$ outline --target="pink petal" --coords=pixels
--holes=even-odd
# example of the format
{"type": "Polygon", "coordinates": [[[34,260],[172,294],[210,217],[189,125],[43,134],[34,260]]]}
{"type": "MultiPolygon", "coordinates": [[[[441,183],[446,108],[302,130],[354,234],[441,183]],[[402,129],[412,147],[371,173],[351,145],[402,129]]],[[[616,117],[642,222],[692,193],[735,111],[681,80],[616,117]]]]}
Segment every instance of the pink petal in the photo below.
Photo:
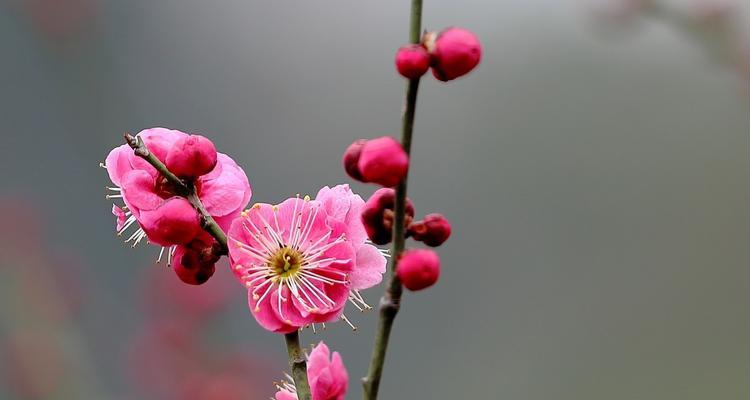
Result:
{"type": "Polygon", "coordinates": [[[126,219],[125,213],[124,212],[121,208],[116,205],[113,204],[112,210],[112,214],[116,216],[116,231],[119,232],[123,227],[125,223],[126,219]]]}
{"type": "Polygon", "coordinates": [[[200,192],[199,196],[204,204],[208,212],[213,216],[223,216],[239,210],[245,206],[251,195],[251,188],[246,175],[242,169],[230,158],[223,154],[219,153],[217,166],[214,170],[219,169],[220,173],[215,176],[213,172],[203,177],[200,181],[200,192]]]}
{"type": "Polygon", "coordinates": [[[330,350],[328,346],[322,341],[314,347],[309,356],[307,365],[308,375],[312,376],[316,375],[328,366],[330,354],[330,350]]]}
{"type": "Polygon", "coordinates": [[[281,309],[279,309],[279,291],[276,289],[271,293],[270,298],[265,300],[271,305],[273,311],[278,319],[288,325],[298,328],[313,322],[309,316],[303,316],[300,310],[292,300],[294,297],[286,284],[281,291],[281,296],[287,300],[281,300],[281,309]]]}
{"type": "Polygon", "coordinates": [[[332,389],[336,393],[340,394],[342,399],[348,388],[348,373],[345,367],[341,356],[338,352],[334,352],[332,356],[331,364],[330,369],[335,381],[332,389]]]}
{"type": "Polygon", "coordinates": [[[123,176],[121,182],[123,195],[130,208],[141,210],[152,210],[157,208],[163,201],[155,192],[155,181],[154,177],[144,170],[132,170],[123,176]]]}
{"type": "Polygon", "coordinates": [[[309,378],[310,382],[309,383],[311,388],[312,394],[312,399],[322,399],[326,400],[330,399],[330,389],[334,382],[334,378],[330,372],[329,368],[325,368],[317,375],[309,378]]]}
{"type": "Polygon", "coordinates": [[[275,400],[298,400],[298,397],[294,394],[288,391],[284,390],[279,390],[275,395],[275,400]]]}
{"type": "Polygon", "coordinates": [[[373,245],[365,244],[360,247],[356,254],[356,261],[355,266],[349,275],[352,289],[361,290],[372,287],[378,284],[382,281],[382,277],[386,270],[387,261],[383,254],[373,245]]]}
{"type": "Polygon", "coordinates": [[[127,145],[121,145],[110,151],[105,161],[106,169],[111,181],[114,185],[121,186],[121,182],[123,175],[133,169],[130,163],[130,158],[133,154],[133,150],[127,145]]]}
{"type": "Polygon", "coordinates": [[[360,196],[351,191],[347,184],[342,184],[330,188],[327,186],[322,188],[318,193],[315,200],[321,202],[325,208],[329,218],[329,222],[333,221],[342,225],[331,224],[334,229],[334,235],[337,236],[342,233],[346,234],[347,239],[356,246],[365,242],[366,238],[366,232],[362,223],[360,215],[365,202],[360,196]]]}
{"type": "Polygon", "coordinates": [[[248,300],[250,309],[257,322],[264,328],[270,331],[278,333],[289,333],[295,331],[298,327],[287,325],[278,318],[276,313],[274,312],[268,297],[264,299],[260,306],[256,310],[256,301],[253,296],[252,291],[248,291],[248,300]]]}

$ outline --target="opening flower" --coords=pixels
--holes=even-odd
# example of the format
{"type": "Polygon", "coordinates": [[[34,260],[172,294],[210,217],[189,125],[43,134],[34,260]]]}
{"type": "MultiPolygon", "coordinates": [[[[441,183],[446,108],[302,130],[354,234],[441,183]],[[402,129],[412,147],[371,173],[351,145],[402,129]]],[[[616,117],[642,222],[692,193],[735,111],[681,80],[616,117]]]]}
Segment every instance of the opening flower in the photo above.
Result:
{"type": "Polygon", "coordinates": [[[235,275],[247,287],[251,313],[264,328],[277,333],[288,333],[310,324],[330,322],[340,318],[347,299],[362,300],[357,291],[379,283],[385,270],[385,259],[378,249],[367,243],[359,213],[364,202],[344,184],[333,188],[322,188],[316,200],[296,198],[290,198],[278,205],[256,204],[234,221],[228,233],[230,261],[235,275]]]}
{"type": "MultiPolygon", "coordinates": [[[[146,237],[152,243],[171,248],[168,254],[174,253],[174,246],[189,243],[200,231],[198,215],[182,194],[148,162],[137,156],[128,145],[122,145],[109,152],[104,165],[114,186],[109,189],[114,193],[107,196],[112,199],[122,199],[124,206],[113,206],[113,213],[116,217],[116,229],[119,236],[133,226],[137,227],[126,240],[136,245],[146,237]]],[[[194,186],[198,196],[208,212],[222,228],[226,229],[250,199],[251,189],[245,172],[227,155],[218,152],[216,165],[207,174],[189,179],[188,183],[194,186]]],[[[168,154],[180,149],[175,145],[190,137],[185,133],[164,128],[152,128],[141,131],[138,135],[152,154],[165,163],[168,154]]]]}
{"type": "MultiPolygon", "coordinates": [[[[307,367],[308,381],[310,385],[312,400],[343,400],[348,389],[348,374],[341,357],[338,352],[331,353],[328,347],[322,341],[314,347],[308,358],[307,367]]],[[[296,390],[292,382],[292,378],[287,375],[287,381],[279,383],[277,386],[278,391],[275,396],[275,400],[297,400],[296,390]]]]}

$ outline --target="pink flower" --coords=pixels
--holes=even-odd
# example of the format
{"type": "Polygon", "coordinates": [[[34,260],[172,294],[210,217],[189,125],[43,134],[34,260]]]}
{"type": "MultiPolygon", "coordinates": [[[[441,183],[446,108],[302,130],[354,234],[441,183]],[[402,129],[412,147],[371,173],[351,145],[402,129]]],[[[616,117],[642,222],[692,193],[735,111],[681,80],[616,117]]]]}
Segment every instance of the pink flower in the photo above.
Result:
{"type": "Polygon", "coordinates": [[[234,221],[228,233],[230,260],[235,276],[248,288],[250,311],[262,327],[274,332],[287,333],[310,324],[329,322],[340,318],[347,299],[362,300],[357,291],[379,283],[385,270],[385,259],[378,249],[365,242],[366,236],[358,215],[364,202],[344,184],[333,188],[322,188],[316,200],[291,198],[278,205],[256,204],[234,221]]]}
{"type": "MultiPolygon", "coordinates": [[[[126,241],[136,244],[146,237],[152,242],[164,246],[187,244],[200,232],[198,214],[181,194],[147,162],[134,154],[133,150],[127,145],[121,145],[110,152],[106,159],[105,166],[111,180],[115,187],[109,188],[116,193],[107,198],[122,198],[124,207],[114,206],[113,211],[117,218],[117,233],[122,234],[133,225],[138,227],[126,241]]],[[[227,155],[218,152],[216,166],[209,172],[190,181],[195,187],[199,197],[208,211],[225,230],[251,198],[251,188],[244,171],[227,155]]],[[[167,159],[167,155],[181,149],[175,145],[182,143],[191,136],[179,131],[162,128],[152,128],[141,131],[138,135],[153,154],[164,163],[167,159]]]]}
{"type": "MultiPolygon", "coordinates": [[[[331,355],[329,348],[321,341],[312,351],[308,358],[307,367],[308,380],[311,390],[312,400],[343,400],[348,389],[348,374],[341,357],[339,353],[335,352],[331,355]]],[[[275,395],[275,400],[297,400],[296,390],[289,377],[287,378],[291,381],[278,386],[279,391],[275,395]]]]}

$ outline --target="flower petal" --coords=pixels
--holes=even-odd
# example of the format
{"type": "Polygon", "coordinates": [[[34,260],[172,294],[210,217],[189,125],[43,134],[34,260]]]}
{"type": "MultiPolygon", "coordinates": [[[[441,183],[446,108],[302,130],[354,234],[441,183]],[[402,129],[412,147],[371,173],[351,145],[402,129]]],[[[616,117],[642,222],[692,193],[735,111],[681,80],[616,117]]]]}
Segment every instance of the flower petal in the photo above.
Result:
{"type": "Polygon", "coordinates": [[[357,290],[363,290],[374,286],[378,284],[382,281],[382,277],[386,270],[387,261],[383,254],[374,245],[365,244],[359,248],[356,254],[356,264],[349,275],[352,289],[357,290]]]}
{"type": "Polygon", "coordinates": [[[155,180],[152,175],[145,171],[136,169],[130,171],[123,176],[121,183],[123,196],[131,209],[144,210],[154,210],[164,201],[155,192],[155,180]]]}

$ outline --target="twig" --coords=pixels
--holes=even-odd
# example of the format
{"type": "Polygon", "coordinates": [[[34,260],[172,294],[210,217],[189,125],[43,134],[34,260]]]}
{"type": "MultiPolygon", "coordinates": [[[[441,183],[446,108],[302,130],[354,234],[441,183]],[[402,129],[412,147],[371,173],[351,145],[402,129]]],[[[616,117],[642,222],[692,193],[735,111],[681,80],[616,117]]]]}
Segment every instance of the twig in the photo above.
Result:
{"type": "MultiPolygon", "coordinates": [[[[386,291],[380,301],[379,312],[379,319],[369,368],[368,375],[362,379],[364,392],[363,396],[364,400],[376,400],[377,396],[385,359],[390,334],[395,317],[399,311],[403,289],[400,281],[395,273],[400,255],[404,249],[405,238],[404,227],[407,186],[408,175],[396,189],[396,202],[394,208],[393,238],[390,280],[386,291]]],[[[416,106],[420,78],[409,80],[406,91],[406,102],[402,122],[402,146],[406,152],[410,153],[416,106]]],[[[419,43],[421,31],[422,0],[412,0],[411,6],[410,29],[410,43],[419,43]]]]}
{"type": "Polygon", "coordinates": [[[292,374],[297,393],[298,400],[311,400],[311,391],[309,386],[307,374],[306,357],[300,345],[299,334],[296,329],[294,332],[286,334],[285,338],[289,361],[292,374]]]}

